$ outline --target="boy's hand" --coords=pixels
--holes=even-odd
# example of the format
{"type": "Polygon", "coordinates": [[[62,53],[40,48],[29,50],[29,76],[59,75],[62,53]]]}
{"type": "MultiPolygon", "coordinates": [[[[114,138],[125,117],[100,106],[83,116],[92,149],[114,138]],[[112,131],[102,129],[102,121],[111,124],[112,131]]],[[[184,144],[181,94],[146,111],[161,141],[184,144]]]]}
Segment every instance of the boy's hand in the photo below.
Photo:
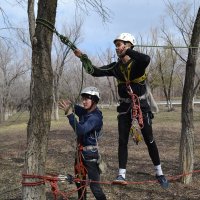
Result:
{"type": "Polygon", "coordinates": [[[71,101],[67,100],[61,100],[60,102],[59,100],[58,107],[63,110],[64,110],[65,114],[65,115],[69,115],[73,112],[72,109],[72,105],[71,101]]]}

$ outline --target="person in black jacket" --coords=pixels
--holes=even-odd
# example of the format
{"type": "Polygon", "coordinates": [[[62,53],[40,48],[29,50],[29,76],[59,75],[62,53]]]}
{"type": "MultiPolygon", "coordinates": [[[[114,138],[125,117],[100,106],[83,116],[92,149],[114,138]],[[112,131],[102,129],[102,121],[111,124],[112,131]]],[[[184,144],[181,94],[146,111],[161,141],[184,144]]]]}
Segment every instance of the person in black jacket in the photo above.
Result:
{"type": "MultiPolygon", "coordinates": [[[[118,148],[119,172],[117,177],[114,183],[127,184],[125,178],[126,172],[126,168],[128,156],[128,148],[127,148],[130,130],[132,129],[133,121],[133,104],[133,100],[134,94],[138,99],[138,105],[142,114],[142,121],[139,122],[139,116],[136,116],[137,121],[141,126],[141,132],[148,149],[149,155],[154,165],[155,170],[156,174],[156,178],[163,188],[167,188],[169,184],[168,181],[164,175],[161,166],[159,154],[156,143],[153,136],[152,127],[152,122],[153,114],[149,105],[147,97],[147,90],[145,82],[146,77],[145,70],[151,61],[149,56],[134,50],[133,50],[135,43],[135,38],[129,33],[122,33],[115,38],[114,42],[116,49],[116,53],[118,57],[118,61],[98,68],[92,65],[89,71],[88,66],[83,61],[83,66],[86,70],[90,74],[95,77],[112,76],[116,78],[118,83],[118,87],[119,101],[120,104],[117,108],[117,112],[119,113],[118,118],[119,145],[118,148]]],[[[78,49],[74,50],[74,54],[82,60],[87,56],[78,49]]]]}
{"type": "Polygon", "coordinates": [[[98,162],[100,158],[99,150],[98,145],[98,139],[100,135],[103,124],[103,119],[102,112],[98,109],[97,105],[100,98],[99,90],[95,87],[87,87],[82,90],[81,94],[83,106],[75,105],[74,108],[74,112],[79,118],[78,122],[73,112],[72,107],[70,101],[63,100],[59,102],[59,108],[65,111],[65,115],[66,115],[68,119],[70,124],[74,130],[77,136],[78,147],[78,154],[76,157],[75,168],[75,172],[77,177],[81,178],[81,175],[84,182],[76,183],[78,190],[78,199],[82,200],[86,200],[86,188],[84,187],[86,184],[86,174],[88,174],[88,177],[91,182],[90,185],[91,190],[97,200],[106,200],[106,196],[105,196],[99,183],[100,179],[100,171],[98,162]]]}

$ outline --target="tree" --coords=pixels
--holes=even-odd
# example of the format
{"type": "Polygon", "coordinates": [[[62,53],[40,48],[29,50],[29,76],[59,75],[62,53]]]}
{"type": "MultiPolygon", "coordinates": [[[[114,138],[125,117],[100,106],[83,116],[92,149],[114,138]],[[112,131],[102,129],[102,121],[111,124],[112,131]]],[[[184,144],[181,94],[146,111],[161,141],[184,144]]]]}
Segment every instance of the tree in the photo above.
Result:
{"type": "MultiPolygon", "coordinates": [[[[172,21],[176,31],[182,36],[173,41],[171,34],[167,30],[164,24],[163,25],[161,29],[163,36],[162,35],[163,38],[169,45],[174,46],[178,45],[178,47],[180,43],[186,46],[189,46],[191,39],[192,35],[192,31],[195,19],[196,12],[198,8],[195,1],[194,0],[192,5],[189,1],[182,1],[176,4],[175,3],[171,3],[170,0],[166,0],[166,5],[168,9],[168,14],[170,17],[172,21]]],[[[173,48],[173,50],[177,55],[182,63],[182,65],[186,65],[188,52],[188,49],[184,48],[185,49],[179,48],[173,48]]],[[[200,72],[196,71],[194,93],[195,95],[200,85],[199,73],[200,72]]],[[[182,83],[184,80],[184,76],[181,77],[179,76],[184,73],[182,73],[177,74],[180,78],[180,81],[182,78],[182,83]]],[[[173,34],[177,36],[177,33],[173,34]]],[[[193,51],[192,48],[191,51],[193,51]]]]}
{"type": "Polygon", "coordinates": [[[165,96],[168,108],[168,111],[172,111],[173,109],[171,98],[172,86],[174,75],[176,68],[177,57],[175,53],[174,54],[172,49],[164,49],[163,51],[157,50],[157,56],[156,54],[157,60],[156,65],[157,65],[159,73],[159,75],[161,79],[161,85],[163,89],[164,95],[165,96]]]}
{"type": "MultiPolygon", "coordinates": [[[[25,157],[25,166],[24,173],[28,174],[45,175],[45,169],[46,157],[48,145],[48,134],[50,129],[53,100],[53,72],[51,60],[51,51],[52,45],[53,33],[45,27],[40,24],[35,24],[34,6],[35,2],[34,0],[28,0],[28,13],[29,27],[30,39],[32,47],[32,69],[30,91],[30,116],[27,128],[27,149],[25,157]]],[[[38,3],[37,18],[41,18],[46,20],[50,22],[54,25],[56,16],[57,0],[39,0],[38,3]]],[[[42,184],[37,186],[31,187],[26,187],[25,184],[27,182],[34,182],[38,179],[30,180],[32,179],[25,179],[23,189],[23,199],[34,199],[41,200],[46,199],[45,194],[45,185],[42,184]]],[[[101,13],[106,12],[100,8],[101,13]]],[[[87,1],[91,3],[96,1],[87,1]]],[[[100,2],[100,6],[102,6],[101,0],[100,2]]]]}
{"type": "MultiPolygon", "coordinates": [[[[183,90],[182,107],[182,113],[181,120],[182,122],[181,137],[179,153],[180,159],[180,170],[183,174],[184,173],[192,172],[194,168],[194,137],[193,116],[193,106],[194,88],[194,84],[196,69],[197,62],[199,49],[197,48],[194,49],[190,48],[188,53],[188,57],[186,65],[186,70],[184,86],[183,90]]],[[[190,46],[195,47],[199,47],[200,39],[200,7],[199,7],[192,33],[191,41],[190,46]]],[[[182,178],[182,182],[187,184],[191,182],[192,180],[192,174],[189,175],[182,178]]]]}
{"type": "MultiPolygon", "coordinates": [[[[25,168],[24,172],[28,174],[33,174],[44,175],[48,140],[48,135],[50,127],[51,121],[52,106],[53,102],[52,100],[53,82],[53,72],[51,64],[51,49],[53,33],[43,26],[39,24],[35,25],[34,4],[34,0],[29,0],[28,3],[29,30],[30,34],[30,38],[32,46],[32,72],[30,92],[30,99],[31,103],[30,108],[30,116],[27,128],[27,149],[25,159],[25,168]]],[[[38,0],[38,8],[37,17],[40,18],[46,19],[53,24],[55,23],[56,12],[57,4],[57,0],[38,0]]],[[[45,194],[45,185],[42,185],[34,187],[23,187],[23,199],[46,199],[45,194]]]]}
{"type": "Polygon", "coordinates": [[[20,77],[22,74],[26,73],[27,69],[25,69],[24,64],[23,62],[17,60],[17,54],[13,49],[12,47],[3,43],[0,43],[0,123],[8,119],[8,114],[11,115],[13,110],[16,110],[16,103],[15,99],[12,95],[13,87],[16,86],[16,82],[20,77]]]}

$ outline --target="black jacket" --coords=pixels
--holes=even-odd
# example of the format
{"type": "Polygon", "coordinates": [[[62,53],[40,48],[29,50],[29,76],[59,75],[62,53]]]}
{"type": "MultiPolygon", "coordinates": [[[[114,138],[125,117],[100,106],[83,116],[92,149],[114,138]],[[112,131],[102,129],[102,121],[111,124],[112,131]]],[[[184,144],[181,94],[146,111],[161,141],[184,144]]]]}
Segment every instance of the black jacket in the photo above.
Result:
{"type": "MultiPolygon", "coordinates": [[[[145,70],[149,64],[150,62],[150,58],[149,56],[131,49],[127,49],[126,54],[127,55],[131,58],[129,62],[125,64],[123,64],[120,59],[118,62],[114,62],[108,65],[103,66],[98,68],[94,66],[93,67],[93,71],[91,75],[95,77],[111,76],[115,77],[118,80],[123,82],[123,83],[118,84],[118,93],[120,98],[130,98],[129,94],[127,93],[127,89],[125,81],[126,81],[123,73],[121,69],[127,69],[128,65],[132,62],[131,66],[130,75],[130,81],[140,77],[144,75],[145,74],[145,70]]],[[[146,92],[146,88],[145,81],[143,81],[139,83],[130,83],[133,91],[137,96],[141,96],[145,94],[146,92]]],[[[140,100],[142,111],[144,111],[148,112],[150,109],[148,104],[146,100],[140,100]]],[[[124,111],[127,109],[125,108],[121,110],[124,111]]],[[[127,106],[129,105],[125,106],[125,107],[129,107],[127,106]]]]}

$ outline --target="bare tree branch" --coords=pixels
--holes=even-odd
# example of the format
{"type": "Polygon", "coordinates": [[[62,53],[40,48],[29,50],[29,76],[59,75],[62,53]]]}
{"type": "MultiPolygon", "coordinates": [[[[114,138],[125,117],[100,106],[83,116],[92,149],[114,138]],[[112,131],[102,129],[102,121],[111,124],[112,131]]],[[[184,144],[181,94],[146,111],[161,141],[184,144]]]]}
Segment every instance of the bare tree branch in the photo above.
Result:
{"type": "Polygon", "coordinates": [[[98,13],[101,17],[104,23],[105,22],[106,22],[110,20],[110,14],[111,10],[104,6],[102,0],[75,0],[76,8],[80,9],[87,14],[88,14],[90,9],[91,9],[98,13]]]}

